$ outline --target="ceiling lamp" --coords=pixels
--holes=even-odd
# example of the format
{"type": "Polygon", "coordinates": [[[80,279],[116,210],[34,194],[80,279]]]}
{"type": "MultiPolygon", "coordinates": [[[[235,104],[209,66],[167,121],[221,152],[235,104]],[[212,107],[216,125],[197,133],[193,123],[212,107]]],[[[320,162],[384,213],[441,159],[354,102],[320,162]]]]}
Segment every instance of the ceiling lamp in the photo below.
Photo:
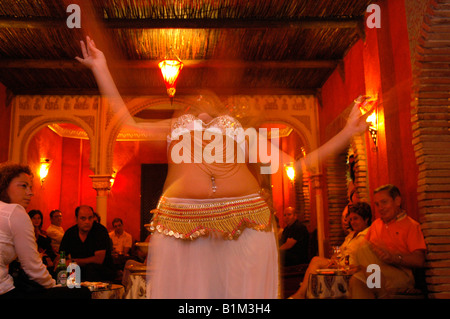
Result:
{"type": "Polygon", "coordinates": [[[158,65],[160,69],[167,89],[167,93],[172,101],[176,91],[175,87],[178,77],[183,66],[183,64],[179,58],[173,53],[172,49],[170,49],[171,56],[174,57],[166,58],[161,61],[158,65]]]}

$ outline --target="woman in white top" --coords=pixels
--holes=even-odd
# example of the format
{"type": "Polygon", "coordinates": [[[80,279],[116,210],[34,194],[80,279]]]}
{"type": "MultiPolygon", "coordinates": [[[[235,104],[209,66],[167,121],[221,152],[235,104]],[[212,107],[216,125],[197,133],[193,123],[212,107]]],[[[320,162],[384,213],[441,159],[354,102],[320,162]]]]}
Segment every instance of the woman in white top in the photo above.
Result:
{"type": "Polygon", "coordinates": [[[25,209],[29,204],[33,195],[32,186],[32,174],[29,167],[18,164],[3,164],[0,169],[0,248],[2,256],[0,260],[0,296],[15,289],[13,279],[8,272],[8,266],[17,257],[23,269],[30,279],[46,288],[50,288],[55,286],[55,281],[48,272],[46,267],[43,263],[37,248],[34,228],[30,219],[25,209]]]}
{"type": "MultiPolygon", "coordinates": [[[[208,104],[200,98],[192,102],[182,115],[166,122],[170,139],[168,145],[168,172],[161,197],[152,220],[154,231],[148,257],[149,282],[147,293],[150,298],[202,298],[206,299],[223,298],[239,299],[248,298],[278,298],[278,249],[273,231],[271,211],[260,194],[261,186],[245,162],[230,158],[248,147],[240,134],[243,125],[236,119],[220,111],[220,103],[208,104]],[[212,160],[203,156],[208,155],[211,139],[206,137],[210,133],[217,134],[219,142],[214,154],[224,154],[227,160],[212,160]],[[226,144],[237,150],[230,154],[228,148],[220,149],[226,144]],[[184,152],[193,144],[193,152],[184,152]],[[180,148],[186,146],[181,157],[180,148]]],[[[119,93],[110,73],[104,55],[88,37],[87,43],[81,42],[82,57],[75,58],[92,71],[102,96],[106,97],[112,110],[121,115],[124,124],[137,126],[141,124],[134,121],[119,93]]],[[[304,159],[297,162],[297,171],[308,167],[312,160],[319,159],[344,148],[354,134],[364,131],[367,126],[355,103],[346,127],[327,143],[304,159]]]]}
{"type": "Polygon", "coordinates": [[[56,283],[49,273],[40,256],[37,247],[35,231],[30,218],[25,209],[29,204],[33,195],[32,186],[32,181],[33,175],[29,167],[25,165],[9,163],[2,163],[0,166],[0,256],[0,299],[5,298],[14,298],[31,297],[42,298],[83,296],[86,290],[75,291],[71,292],[65,289],[44,289],[55,287],[56,283]],[[21,267],[30,280],[43,287],[36,295],[32,295],[15,287],[13,278],[9,273],[9,264],[17,258],[20,263],[21,267]]]}
{"type": "MultiPolygon", "coordinates": [[[[342,245],[340,246],[341,256],[339,263],[343,266],[345,262],[345,258],[348,258],[350,267],[354,266],[354,257],[357,250],[361,244],[372,222],[372,214],[370,205],[364,202],[360,202],[353,205],[349,206],[349,212],[347,217],[349,222],[351,231],[346,237],[342,245]]],[[[309,275],[318,269],[325,268],[325,269],[332,268],[336,268],[336,262],[337,261],[317,256],[315,256],[311,261],[306,271],[300,287],[296,293],[289,298],[292,299],[305,299],[308,285],[309,275]]]]}

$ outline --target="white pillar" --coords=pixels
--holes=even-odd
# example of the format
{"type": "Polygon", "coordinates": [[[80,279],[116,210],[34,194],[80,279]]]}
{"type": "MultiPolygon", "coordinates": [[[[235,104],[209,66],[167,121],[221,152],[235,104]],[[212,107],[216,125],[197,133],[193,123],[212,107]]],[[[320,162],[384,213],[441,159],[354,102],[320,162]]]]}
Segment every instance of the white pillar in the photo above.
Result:
{"type": "Polygon", "coordinates": [[[96,211],[99,215],[102,223],[107,228],[107,203],[108,193],[111,187],[110,181],[111,177],[110,175],[91,175],[88,177],[92,178],[93,186],[97,193],[96,202],[96,211]]]}

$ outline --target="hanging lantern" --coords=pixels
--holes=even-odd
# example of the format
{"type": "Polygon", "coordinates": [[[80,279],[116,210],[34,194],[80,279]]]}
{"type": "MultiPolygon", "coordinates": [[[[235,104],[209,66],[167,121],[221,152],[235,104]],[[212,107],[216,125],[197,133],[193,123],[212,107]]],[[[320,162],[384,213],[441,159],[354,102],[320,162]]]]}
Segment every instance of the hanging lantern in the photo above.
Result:
{"type": "Polygon", "coordinates": [[[160,69],[167,89],[167,93],[172,100],[175,94],[176,90],[175,88],[178,77],[183,66],[183,64],[179,58],[175,56],[175,58],[167,58],[161,61],[158,65],[160,69]]]}

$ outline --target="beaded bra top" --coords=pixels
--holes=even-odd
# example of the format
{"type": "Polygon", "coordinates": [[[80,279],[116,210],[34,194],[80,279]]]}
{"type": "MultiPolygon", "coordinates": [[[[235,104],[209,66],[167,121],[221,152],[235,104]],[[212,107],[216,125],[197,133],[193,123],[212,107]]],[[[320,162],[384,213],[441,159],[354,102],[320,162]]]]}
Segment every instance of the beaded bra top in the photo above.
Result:
{"type": "Polygon", "coordinates": [[[191,114],[183,114],[175,120],[171,128],[171,133],[168,137],[168,142],[179,139],[180,136],[191,131],[208,131],[211,133],[218,133],[235,139],[238,144],[242,143],[244,140],[244,131],[240,122],[231,116],[227,115],[222,115],[214,118],[209,123],[205,123],[197,117],[191,114]]]}
{"type": "Polygon", "coordinates": [[[174,162],[181,162],[196,163],[200,169],[210,176],[212,193],[217,191],[216,178],[222,178],[229,177],[235,174],[239,168],[237,159],[243,157],[236,154],[234,150],[234,144],[231,149],[227,139],[220,141],[220,137],[225,137],[234,141],[237,145],[241,152],[240,155],[245,154],[245,135],[241,124],[234,118],[228,115],[223,115],[216,117],[209,122],[205,123],[197,117],[191,114],[184,114],[176,119],[172,125],[171,129],[171,133],[168,137],[168,152],[174,162]],[[182,156],[176,151],[172,155],[172,142],[177,142],[183,134],[189,134],[191,139],[186,143],[179,144],[188,148],[187,153],[187,157],[182,156]],[[191,152],[191,142],[193,140],[195,145],[199,145],[204,150],[209,150],[204,158],[204,152],[197,153],[194,148],[191,152]],[[212,155],[212,149],[214,149],[214,155],[212,155]],[[173,155],[178,159],[175,161],[173,155]],[[213,138],[214,143],[210,143],[213,138]]]}

